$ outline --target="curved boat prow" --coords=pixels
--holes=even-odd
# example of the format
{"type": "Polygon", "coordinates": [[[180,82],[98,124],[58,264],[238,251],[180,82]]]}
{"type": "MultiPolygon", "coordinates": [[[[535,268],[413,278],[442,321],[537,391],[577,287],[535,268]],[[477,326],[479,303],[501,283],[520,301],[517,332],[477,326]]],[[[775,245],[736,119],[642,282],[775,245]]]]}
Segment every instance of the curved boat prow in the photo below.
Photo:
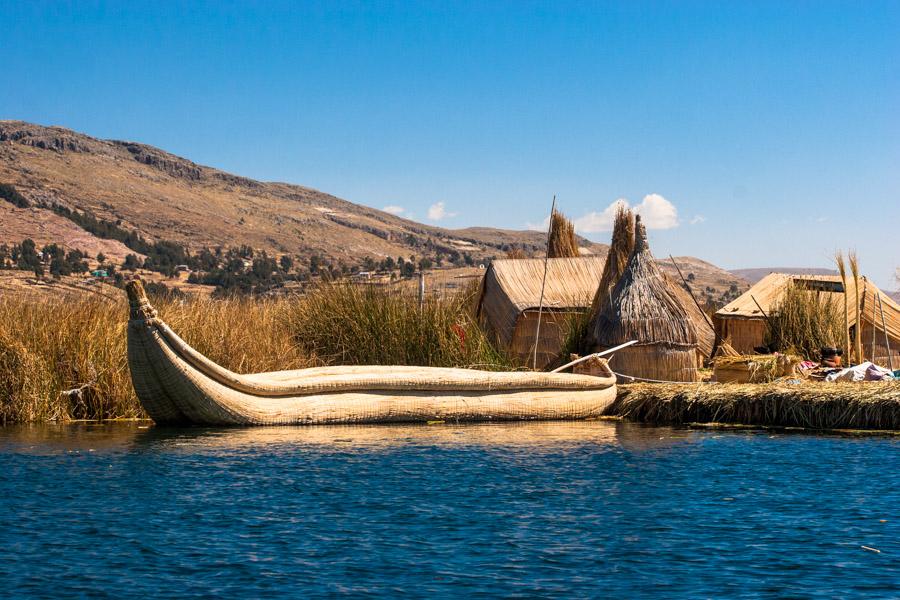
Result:
{"type": "Polygon", "coordinates": [[[361,366],[327,367],[246,375],[236,374],[203,356],[172,331],[158,316],[148,299],[139,279],[126,284],[131,313],[128,329],[128,359],[135,391],[146,411],[159,424],[235,425],[406,422],[441,420],[477,421],[539,419],[576,419],[600,416],[616,397],[615,376],[604,360],[594,365],[594,375],[518,372],[500,372],[412,366],[361,366]]]}

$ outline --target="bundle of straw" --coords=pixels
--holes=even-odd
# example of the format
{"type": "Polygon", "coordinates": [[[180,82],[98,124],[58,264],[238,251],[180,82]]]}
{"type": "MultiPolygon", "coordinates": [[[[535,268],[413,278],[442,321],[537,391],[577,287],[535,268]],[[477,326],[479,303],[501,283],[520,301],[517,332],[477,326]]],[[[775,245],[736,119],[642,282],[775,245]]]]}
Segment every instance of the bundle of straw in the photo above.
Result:
{"type": "Polygon", "coordinates": [[[850,351],[849,318],[849,305],[847,279],[846,272],[846,268],[842,251],[837,251],[835,255],[835,259],[842,282],[843,290],[843,349],[849,359],[850,351]]]}
{"type": "Polygon", "coordinates": [[[855,250],[850,252],[849,257],[849,262],[854,282],[854,298],[855,322],[854,351],[857,364],[863,362],[862,340],[861,335],[861,311],[859,289],[860,280],[858,260],[855,250]]]}
{"type": "Polygon", "coordinates": [[[570,258],[579,256],[579,249],[575,232],[574,226],[571,221],[558,211],[554,211],[551,216],[550,229],[548,244],[548,258],[570,258]]]}
{"type": "Polygon", "coordinates": [[[610,247],[598,289],[592,302],[591,315],[596,316],[607,302],[612,291],[625,269],[635,246],[635,214],[621,202],[617,208],[614,223],[610,247]]]}

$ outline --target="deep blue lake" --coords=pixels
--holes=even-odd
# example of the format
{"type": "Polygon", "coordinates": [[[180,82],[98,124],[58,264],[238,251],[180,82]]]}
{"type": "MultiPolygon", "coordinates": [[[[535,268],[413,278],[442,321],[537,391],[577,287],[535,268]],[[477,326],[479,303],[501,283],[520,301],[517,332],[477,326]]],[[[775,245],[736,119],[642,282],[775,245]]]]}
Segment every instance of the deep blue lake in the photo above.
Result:
{"type": "Polygon", "coordinates": [[[900,438],[664,428],[615,422],[519,424],[166,430],[141,423],[0,428],[0,596],[5,598],[192,597],[458,596],[473,597],[900,597],[900,438]]]}

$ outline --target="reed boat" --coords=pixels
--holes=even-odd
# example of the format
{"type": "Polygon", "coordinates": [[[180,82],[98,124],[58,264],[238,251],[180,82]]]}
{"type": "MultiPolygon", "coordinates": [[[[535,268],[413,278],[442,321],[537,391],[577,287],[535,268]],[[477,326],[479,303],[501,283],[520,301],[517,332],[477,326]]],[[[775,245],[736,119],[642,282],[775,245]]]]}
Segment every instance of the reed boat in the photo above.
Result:
{"type": "Polygon", "coordinates": [[[593,358],[586,373],[496,372],[467,369],[406,366],[338,366],[240,375],[220,366],[190,346],[159,318],[138,279],[127,284],[130,312],[128,331],[128,360],[134,389],[145,411],[159,424],[198,425],[287,425],[451,421],[538,420],[582,419],[600,416],[616,397],[615,377],[604,359],[593,358]]]}

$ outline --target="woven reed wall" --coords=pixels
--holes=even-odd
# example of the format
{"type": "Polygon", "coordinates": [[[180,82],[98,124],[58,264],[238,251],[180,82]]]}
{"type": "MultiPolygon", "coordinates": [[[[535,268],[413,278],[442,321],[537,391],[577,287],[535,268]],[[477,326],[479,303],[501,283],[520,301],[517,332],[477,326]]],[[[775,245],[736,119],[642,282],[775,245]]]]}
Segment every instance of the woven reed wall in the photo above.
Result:
{"type": "Polygon", "coordinates": [[[487,332],[503,347],[508,347],[512,341],[517,320],[520,312],[498,280],[494,269],[489,269],[484,278],[483,289],[478,310],[479,320],[487,332]]]}
{"type": "Polygon", "coordinates": [[[714,322],[721,339],[730,341],[731,346],[741,354],[754,354],[754,348],[764,345],[767,327],[764,319],[729,319],[716,316],[714,322]]]}
{"type": "MultiPolygon", "coordinates": [[[[543,311],[541,318],[540,333],[540,339],[538,343],[538,353],[537,368],[544,369],[558,358],[566,336],[567,322],[573,311],[543,311]]],[[[518,320],[509,349],[515,358],[530,367],[532,362],[537,324],[538,310],[523,312],[518,320]]]]}
{"type": "Polygon", "coordinates": [[[674,346],[666,344],[648,344],[631,346],[616,352],[610,362],[610,366],[616,373],[633,377],[671,382],[695,382],[701,379],[699,369],[700,356],[696,347],[682,346],[674,346]]]}

